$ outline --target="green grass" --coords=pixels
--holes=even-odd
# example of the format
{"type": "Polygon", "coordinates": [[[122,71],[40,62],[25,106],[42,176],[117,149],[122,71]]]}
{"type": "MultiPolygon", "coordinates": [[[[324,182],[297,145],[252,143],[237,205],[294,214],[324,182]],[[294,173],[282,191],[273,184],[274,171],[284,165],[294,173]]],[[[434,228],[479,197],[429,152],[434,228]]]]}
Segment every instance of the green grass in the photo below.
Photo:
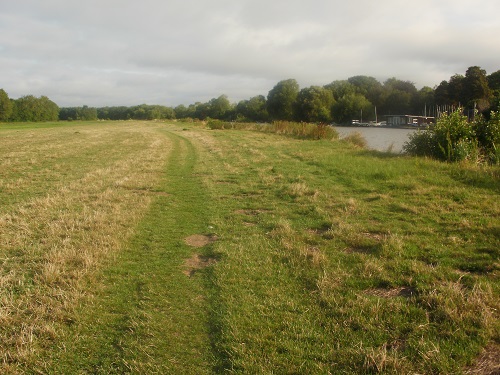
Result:
{"type": "Polygon", "coordinates": [[[53,157],[47,160],[26,145],[18,154],[0,149],[0,156],[11,161],[1,172],[0,198],[7,203],[1,208],[0,227],[3,237],[13,239],[2,249],[3,307],[10,305],[1,334],[15,333],[19,339],[2,344],[3,372],[86,373],[289,373],[319,374],[338,373],[428,373],[453,374],[479,370],[478,359],[483,350],[493,359],[482,366],[493,370],[500,346],[499,302],[500,190],[498,167],[474,167],[366,151],[340,141],[298,139],[234,129],[230,131],[208,130],[199,124],[125,123],[98,123],[91,125],[66,125],[45,129],[0,129],[0,141],[9,147],[20,146],[28,133],[39,150],[53,138],[53,157]],[[112,239],[109,254],[93,254],[94,266],[78,274],[70,265],[60,268],[56,283],[40,282],[40,259],[55,260],[42,254],[83,232],[87,233],[74,246],[82,250],[92,246],[94,236],[112,239]],[[63,212],[77,224],[83,213],[98,209],[108,201],[115,215],[102,217],[116,224],[110,233],[100,226],[71,231],[67,225],[52,231],[54,238],[40,242],[35,235],[53,226],[37,227],[33,220],[52,220],[63,212]],[[20,312],[34,297],[48,301],[58,315],[44,314],[27,336],[24,330],[30,315],[20,312]],[[183,239],[193,234],[213,235],[218,240],[199,249],[188,246],[183,239]],[[15,247],[13,219],[22,224],[28,239],[15,247]],[[26,207],[37,207],[50,196],[56,207],[30,214],[26,207]],[[94,181],[94,169],[113,172],[99,188],[94,181]],[[208,260],[188,276],[189,262],[196,254],[208,260]],[[14,270],[25,275],[22,288],[7,276],[14,270]],[[38,241],[38,250],[23,255],[23,243],[38,241]],[[83,193],[102,198],[102,204],[82,200],[83,193]],[[86,137],[84,143],[75,143],[75,131],[86,137]],[[68,293],[65,304],[53,301],[68,293]]]}

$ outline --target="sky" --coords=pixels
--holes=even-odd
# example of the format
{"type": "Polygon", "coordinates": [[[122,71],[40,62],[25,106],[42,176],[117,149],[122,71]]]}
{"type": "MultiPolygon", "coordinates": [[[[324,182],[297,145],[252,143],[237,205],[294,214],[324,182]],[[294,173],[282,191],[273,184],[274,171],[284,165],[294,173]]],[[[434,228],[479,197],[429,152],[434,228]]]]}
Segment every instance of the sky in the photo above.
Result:
{"type": "Polygon", "coordinates": [[[281,80],[292,78],[297,80],[301,88],[326,84],[358,75],[372,76],[382,82],[391,77],[413,82],[418,89],[424,86],[433,87],[455,74],[464,74],[469,66],[479,66],[490,74],[500,69],[500,2],[496,0],[303,0],[70,0],[0,0],[0,85],[14,100],[24,95],[47,96],[61,107],[89,105],[97,107],[121,105],[156,104],[171,106],[204,102],[224,94],[234,103],[258,95],[266,95],[281,80]]]}

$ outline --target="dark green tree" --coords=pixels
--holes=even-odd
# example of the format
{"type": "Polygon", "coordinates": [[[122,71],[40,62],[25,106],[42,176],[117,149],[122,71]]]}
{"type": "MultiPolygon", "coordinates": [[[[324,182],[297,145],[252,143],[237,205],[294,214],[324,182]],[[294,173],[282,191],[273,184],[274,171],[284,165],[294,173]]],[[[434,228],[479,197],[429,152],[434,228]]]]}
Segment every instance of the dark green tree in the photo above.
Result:
{"type": "Polygon", "coordinates": [[[299,85],[295,79],[282,80],[269,91],[267,99],[267,107],[270,117],[274,120],[288,120],[290,121],[295,119],[295,113],[294,111],[297,98],[299,91],[299,85]]]}
{"type": "Polygon", "coordinates": [[[211,99],[208,104],[208,117],[218,119],[224,120],[229,118],[232,110],[232,106],[227,96],[226,95],[222,95],[217,98],[211,99]]]}
{"type": "Polygon", "coordinates": [[[432,109],[435,104],[435,94],[433,89],[427,86],[425,86],[417,92],[413,97],[412,105],[413,109],[412,114],[430,116],[431,107],[432,109]]]}
{"type": "Polygon", "coordinates": [[[435,88],[434,92],[435,100],[435,101],[437,105],[446,105],[451,104],[450,102],[449,89],[449,85],[448,81],[444,80],[435,88]]]}
{"type": "Polygon", "coordinates": [[[465,105],[466,98],[464,94],[464,84],[465,76],[458,74],[454,74],[450,79],[448,83],[448,89],[450,104],[457,107],[465,105]]]}
{"type": "Polygon", "coordinates": [[[500,110],[500,70],[498,70],[487,77],[490,90],[492,90],[492,98],[491,100],[492,104],[492,108],[495,112],[499,112],[500,110]]]}
{"type": "Polygon", "coordinates": [[[489,87],[486,71],[477,66],[472,66],[467,69],[464,80],[463,85],[465,104],[469,108],[477,108],[481,113],[490,107],[490,100],[492,97],[492,92],[489,87]]]}
{"type": "Polygon", "coordinates": [[[346,80],[337,80],[323,87],[331,91],[335,100],[338,100],[344,96],[348,94],[353,94],[357,92],[358,91],[358,87],[346,80]]]}
{"type": "Polygon", "coordinates": [[[85,105],[78,109],[77,113],[77,117],[82,120],[89,121],[94,121],[98,119],[97,114],[97,108],[85,105]]]}
{"type": "Polygon", "coordinates": [[[257,96],[253,97],[248,100],[244,100],[240,101],[236,107],[236,111],[238,115],[241,115],[244,119],[252,121],[266,121],[270,118],[267,110],[267,106],[266,99],[262,94],[257,96]]]}
{"type": "Polygon", "coordinates": [[[331,90],[317,86],[310,86],[312,87],[301,89],[297,96],[296,105],[297,109],[296,112],[297,118],[302,121],[309,122],[330,123],[332,120],[332,109],[335,101],[331,90]]]}
{"type": "Polygon", "coordinates": [[[13,106],[12,102],[9,98],[7,93],[2,89],[0,89],[0,122],[5,122],[9,120],[13,111],[13,106]]]}
{"type": "Polygon", "coordinates": [[[487,76],[488,85],[491,90],[500,90],[500,70],[497,71],[487,76]]]}
{"type": "Polygon", "coordinates": [[[175,118],[179,119],[191,117],[189,115],[189,111],[187,107],[185,105],[181,104],[182,105],[179,105],[174,108],[175,118]]]}
{"type": "Polygon", "coordinates": [[[383,103],[381,109],[384,114],[412,114],[414,99],[417,94],[417,90],[414,84],[409,81],[404,81],[394,78],[390,78],[384,82],[383,103]]]}
{"type": "Polygon", "coordinates": [[[357,87],[356,92],[362,94],[366,98],[374,105],[378,107],[382,106],[383,94],[384,89],[382,84],[375,78],[370,76],[359,75],[348,78],[348,82],[357,87]]]}
{"type": "Polygon", "coordinates": [[[346,124],[351,122],[354,118],[360,120],[362,116],[362,121],[373,120],[375,117],[374,105],[363,95],[358,93],[351,93],[345,95],[333,104],[333,120],[338,123],[342,123],[346,124]]]}
{"type": "Polygon", "coordinates": [[[207,103],[196,102],[193,106],[194,112],[194,117],[200,120],[205,120],[208,116],[209,118],[210,110],[210,105],[211,104],[207,103]]]}

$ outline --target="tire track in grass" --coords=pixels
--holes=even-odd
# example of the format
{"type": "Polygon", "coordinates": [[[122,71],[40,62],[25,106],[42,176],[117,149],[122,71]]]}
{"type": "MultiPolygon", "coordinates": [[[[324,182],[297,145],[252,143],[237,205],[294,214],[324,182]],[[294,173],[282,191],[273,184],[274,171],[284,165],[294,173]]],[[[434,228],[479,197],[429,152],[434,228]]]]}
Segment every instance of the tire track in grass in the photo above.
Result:
{"type": "Polygon", "coordinates": [[[98,294],[92,306],[83,307],[80,319],[61,345],[62,354],[52,362],[56,373],[152,373],[169,373],[196,374],[211,373],[215,360],[210,341],[206,294],[206,280],[203,269],[187,277],[185,273],[185,262],[197,253],[210,251],[210,243],[202,249],[192,248],[183,240],[191,234],[209,234],[207,196],[200,180],[192,173],[198,158],[196,149],[190,141],[167,130],[165,135],[170,138],[172,145],[163,181],[156,192],[157,196],[150,209],[137,228],[137,233],[126,249],[103,275],[104,290],[98,294]]]}

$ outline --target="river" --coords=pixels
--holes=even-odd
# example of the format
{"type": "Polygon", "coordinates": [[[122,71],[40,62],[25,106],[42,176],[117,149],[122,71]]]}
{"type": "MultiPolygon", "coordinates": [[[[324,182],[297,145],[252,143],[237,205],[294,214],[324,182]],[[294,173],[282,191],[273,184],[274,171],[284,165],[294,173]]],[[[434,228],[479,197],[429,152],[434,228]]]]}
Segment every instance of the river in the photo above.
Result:
{"type": "Polygon", "coordinates": [[[353,132],[359,132],[367,140],[368,148],[380,151],[386,151],[390,148],[392,148],[392,152],[397,153],[401,153],[404,143],[409,140],[409,135],[417,130],[411,129],[368,127],[341,127],[339,126],[334,128],[338,131],[341,138],[353,132]]]}

